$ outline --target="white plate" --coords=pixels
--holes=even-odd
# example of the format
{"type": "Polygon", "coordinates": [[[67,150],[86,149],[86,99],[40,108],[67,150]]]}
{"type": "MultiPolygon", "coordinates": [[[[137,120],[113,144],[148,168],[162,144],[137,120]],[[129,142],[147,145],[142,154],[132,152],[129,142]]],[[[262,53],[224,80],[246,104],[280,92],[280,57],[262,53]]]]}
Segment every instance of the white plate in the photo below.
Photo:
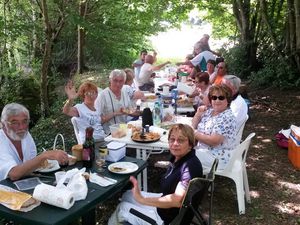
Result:
{"type": "Polygon", "coordinates": [[[128,162],[115,162],[117,163],[113,163],[108,166],[108,170],[111,172],[119,174],[127,174],[135,172],[137,169],[138,171],[138,165],[134,163],[128,162]],[[120,168],[121,170],[122,171],[117,171],[113,168],[120,168]]]}
{"type": "Polygon", "coordinates": [[[46,168],[38,168],[36,171],[44,173],[47,172],[52,172],[57,170],[61,168],[60,167],[59,164],[57,160],[47,160],[48,162],[48,167],[46,168]]]}

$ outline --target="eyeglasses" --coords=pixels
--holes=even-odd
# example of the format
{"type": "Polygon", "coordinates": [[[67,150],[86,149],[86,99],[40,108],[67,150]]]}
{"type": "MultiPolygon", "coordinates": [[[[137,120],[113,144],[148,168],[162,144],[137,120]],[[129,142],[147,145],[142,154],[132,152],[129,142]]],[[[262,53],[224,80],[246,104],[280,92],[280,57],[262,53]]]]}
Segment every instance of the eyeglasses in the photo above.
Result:
{"type": "Polygon", "coordinates": [[[220,66],[216,68],[222,69],[225,68],[220,66]]]}
{"type": "Polygon", "coordinates": [[[24,125],[28,126],[30,122],[30,120],[26,119],[25,120],[19,121],[7,121],[7,125],[8,123],[9,125],[14,127],[18,127],[22,125],[24,125]]]}
{"type": "Polygon", "coordinates": [[[211,96],[212,101],[213,100],[215,100],[219,99],[221,101],[225,100],[225,96],[216,96],[215,95],[211,96]]]}
{"type": "Polygon", "coordinates": [[[185,143],[188,139],[184,138],[180,138],[176,139],[175,138],[171,138],[167,141],[171,144],[174,144],[176,140],[178,144],[181,145],[185,143]]]}
{"type": "Polygon", "coordinates": [[[97,92],[85,92],[84,95],[87,96],[94,96],[98,94],[97,92]]]}

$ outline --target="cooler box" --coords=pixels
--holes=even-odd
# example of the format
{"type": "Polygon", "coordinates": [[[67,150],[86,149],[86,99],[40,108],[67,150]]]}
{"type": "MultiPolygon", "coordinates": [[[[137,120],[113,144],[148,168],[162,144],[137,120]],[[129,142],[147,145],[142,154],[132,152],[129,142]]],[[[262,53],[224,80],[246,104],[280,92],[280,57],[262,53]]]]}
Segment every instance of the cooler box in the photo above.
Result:
{"type": "Polygon", "coordinates": [[[291,162],[295,168],[300,169],[300,127],[299,127],[292,125],[291,128],[291,132],[289,137],[288,146],[288,157],[291,162]]]}
{"type": "Polygon", "coordinates": [[[107,146],[108,152],[108,156],[107,154],[106,159],[107,161],[116,162],[125,157],[126,149],[126,145],[127,144],[118,142],[114,141],[111,141],[107,146]]]}

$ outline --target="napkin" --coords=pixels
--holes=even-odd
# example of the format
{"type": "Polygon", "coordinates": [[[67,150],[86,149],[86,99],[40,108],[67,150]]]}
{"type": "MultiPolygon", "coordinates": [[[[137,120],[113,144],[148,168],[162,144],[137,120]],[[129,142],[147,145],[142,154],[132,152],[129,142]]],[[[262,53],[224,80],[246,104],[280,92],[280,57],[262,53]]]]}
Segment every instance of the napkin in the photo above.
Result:
{"type": "Polygon", "coordinates": [[[38,200],[47,204],[62,208],[67,209],[71,208],[75,202],[74,193],[66,188],[60,188],[42,183],[42,184],[37,185],[33,193],[33,197],[38,200]]]}
{"type": "Polygon", "coordinates": [[[180,82],[179,81],[177,88],[179,92],[183,92],[190,95],[193,93],[194,89],[193,87],[187,85],[187,84],[180,82]]]}
{"type": "Polygon", "coordinates": [[[162,136],[166,134],[167,132],[167,130],[159,127],[154,126],[150,126],[149,130],[152,132],[155,132],[160,134],[160,136],[162,136]]]}
{"type": "Polygon", "coordinates": [[[89,181],[93,183],[97,184],[103,187],[104,187],[115,184],[117,181],[111,178],[105,177],[104,176],[102,177],[98,175],[95,173],[90,173],[89,181]]]}

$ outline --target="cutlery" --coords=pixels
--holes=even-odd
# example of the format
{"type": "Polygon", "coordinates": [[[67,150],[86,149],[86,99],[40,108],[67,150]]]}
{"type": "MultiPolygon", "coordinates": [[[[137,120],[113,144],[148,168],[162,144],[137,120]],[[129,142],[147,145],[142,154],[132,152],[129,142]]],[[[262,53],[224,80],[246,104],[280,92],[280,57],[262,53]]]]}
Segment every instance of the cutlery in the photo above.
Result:
{"type": "Polygon", "coordinates": [[[117,181],[111,178],[105,176],[98,173],[97,174],[97,175],[106,180],[112,183],[117,183],[117,181]]]}

